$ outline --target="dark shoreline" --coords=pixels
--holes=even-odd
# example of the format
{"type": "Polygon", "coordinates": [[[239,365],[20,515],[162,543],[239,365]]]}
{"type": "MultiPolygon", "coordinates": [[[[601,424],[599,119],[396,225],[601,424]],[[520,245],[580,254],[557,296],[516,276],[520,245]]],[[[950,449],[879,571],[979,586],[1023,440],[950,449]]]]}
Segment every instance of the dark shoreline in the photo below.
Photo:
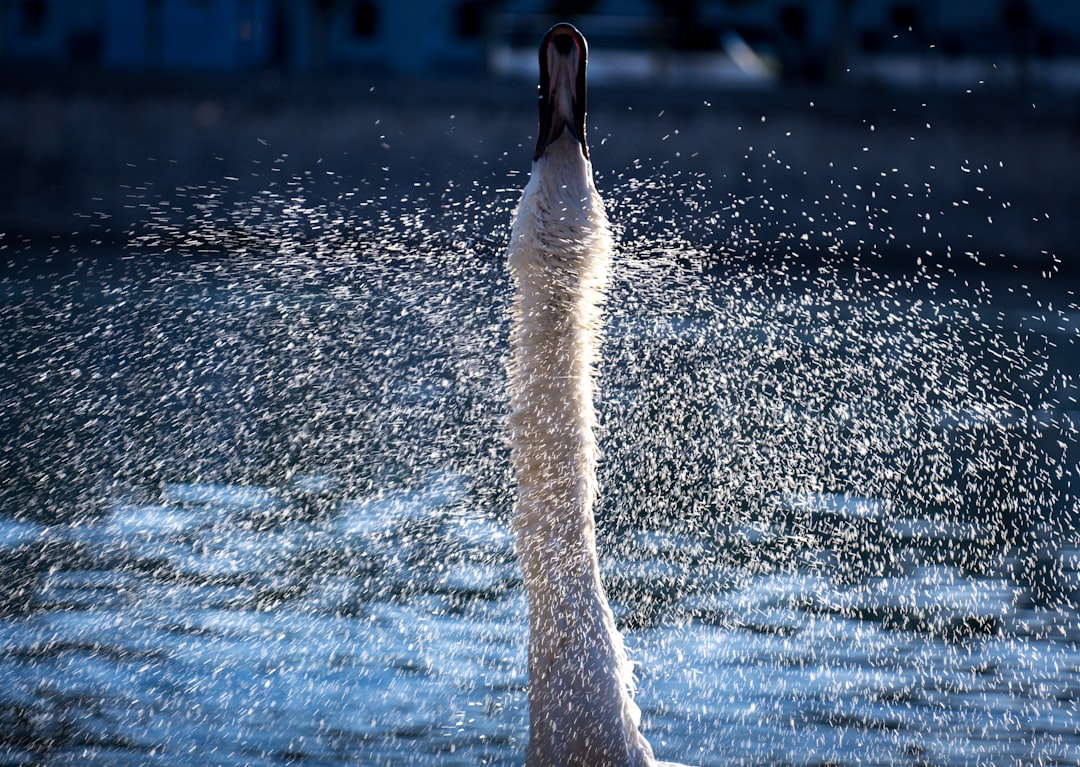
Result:
{"type": "MultiPolygon", "coordinates": [[[[520,187],[528,170],[535,92],[529,82],[489,79],[401,79],[388,76],[284,79],[272,74],[242,77],[175,77],[6,71],[0,74],[0,165],[11,169],[0,193],[0,228],[9,252],[18,239],[123,242],[164,199],[181,220],[195,209],[201,187],[231,198],[235,205],[297,178],[311,201],[333,200],[349,189],[369,201],[385,196],[387,211],[424,197],[432,206],[447,197],[458,201],[479,187],[484,195],[520,187]],[[193,189],[185,200],[176,190],[193,189]]],[[[722,215],[727,202],[739,201],[743,224],[752,223],[764,237],[806,236],[812,244],[902,261],[951,248],[956,262],[969,250],[985,260],[1043,269],[1057,257],[1064,271],[1080,261],[1073,218],[1080,205],[1080,100],[1061,94],[989,88],[973,94],[875,89],[760,90],[636,87],[600,84],[591,90],[589,124],[595,167],[602,187],[632,179],[701,179],[706,189],[698,195],[722,215]]],[[[647,200],[660,217],[681,204],[677,184],[647,200]]]]}

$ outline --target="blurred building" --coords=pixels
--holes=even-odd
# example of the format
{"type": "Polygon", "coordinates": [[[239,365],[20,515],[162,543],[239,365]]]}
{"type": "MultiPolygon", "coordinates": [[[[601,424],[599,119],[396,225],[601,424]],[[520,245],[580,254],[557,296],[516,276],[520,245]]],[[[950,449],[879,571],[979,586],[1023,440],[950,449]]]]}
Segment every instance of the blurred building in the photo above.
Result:
{"type": "Polygon", "coordinates": [[[11,66],[64,69],[242,72],[272,69],[284,72],[370,71],[411,74],[532,72],[537,37],[555,17],[579,19],[595,50],[605,50],[605,68],[598,77],[698,82],[851,79],[925,85],[976,79],[984,69],[1008,70],[1015,79],[1080,86],[1080,3],[1057,0],[643,0],[255,0],[0,0],[0,61],[11,66]]]}
{"type": "Polygon", "coordinates": [[[405,0],[85,0],[0,0],[0,58],[8,62],[54,66],[91,66],[109,70],[133,69],[239,72],[272,68],[288,71],[379,70],[397,72],[482,71],[485,65],[483,23],[488,4],[477,0],[405,0]]]}

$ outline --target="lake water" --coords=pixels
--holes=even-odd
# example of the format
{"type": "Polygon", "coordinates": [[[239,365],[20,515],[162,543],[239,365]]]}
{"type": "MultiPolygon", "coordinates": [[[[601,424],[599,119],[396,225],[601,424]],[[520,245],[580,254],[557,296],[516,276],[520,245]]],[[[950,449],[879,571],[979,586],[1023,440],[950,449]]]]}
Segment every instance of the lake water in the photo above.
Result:
{"type": "MultiPolygon", "coordinates": [[[[0,287],[0,429],[0,765],[521,765],[527,734],[524,595],[506,525],[512,492],[501,429],[508,287],[496,246],[448,241],[429,254],[361,243],[352,259],[339,254],[181,257],[78,245],[12,260],[0,287]]],[[[610,305],[602,384],[602,569],[637,669],[645,730],[659,756],[702,765],[1080,765],[1080,539],[1076,536],[1080,414],[1080,308],[1065,280],[1007,270],[868,267],[679,252],[621,259],[610,305]]]]}

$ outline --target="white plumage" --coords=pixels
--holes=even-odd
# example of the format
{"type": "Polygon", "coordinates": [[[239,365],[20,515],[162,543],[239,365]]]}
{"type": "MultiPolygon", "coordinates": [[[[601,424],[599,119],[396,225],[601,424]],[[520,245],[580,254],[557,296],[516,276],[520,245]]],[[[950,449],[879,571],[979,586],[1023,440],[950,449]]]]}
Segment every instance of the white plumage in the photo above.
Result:
{"type": "Polygon", "coordinates": [[[508,263],[516,288],[513,310],[509,430],[517,490],[513,528],[530,604],[529,680],[530,736],[526,767],[643,767],[656,765],[650,746],[638,729],[640,714],[632,699],[632,669],[601,583],[596,549],[593,507],[597,495],[594,382],[613,239],[603,205],[594,185],[584,129],[586,48],[581,33],[566,23],[550,29],[541,45],[541,127],[531,177],[518,207],[508,249],[508,263]]]}

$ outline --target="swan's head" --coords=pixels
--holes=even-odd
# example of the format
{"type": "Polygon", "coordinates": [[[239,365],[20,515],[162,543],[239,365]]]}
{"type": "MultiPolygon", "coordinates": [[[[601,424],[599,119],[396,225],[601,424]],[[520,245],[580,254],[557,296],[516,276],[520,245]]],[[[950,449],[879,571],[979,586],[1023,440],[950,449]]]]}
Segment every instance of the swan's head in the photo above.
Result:
{"type": "Polygon", "coordinates": [[[544,35],[539,48],[540,79],[539,86],[539,131],[534,160],[543,156],[550,145],[566,131],[576,139],[585,158],[589,157],[585,132],[587,43],[581,33],[570,23],[558,23],[544,35]]]}

